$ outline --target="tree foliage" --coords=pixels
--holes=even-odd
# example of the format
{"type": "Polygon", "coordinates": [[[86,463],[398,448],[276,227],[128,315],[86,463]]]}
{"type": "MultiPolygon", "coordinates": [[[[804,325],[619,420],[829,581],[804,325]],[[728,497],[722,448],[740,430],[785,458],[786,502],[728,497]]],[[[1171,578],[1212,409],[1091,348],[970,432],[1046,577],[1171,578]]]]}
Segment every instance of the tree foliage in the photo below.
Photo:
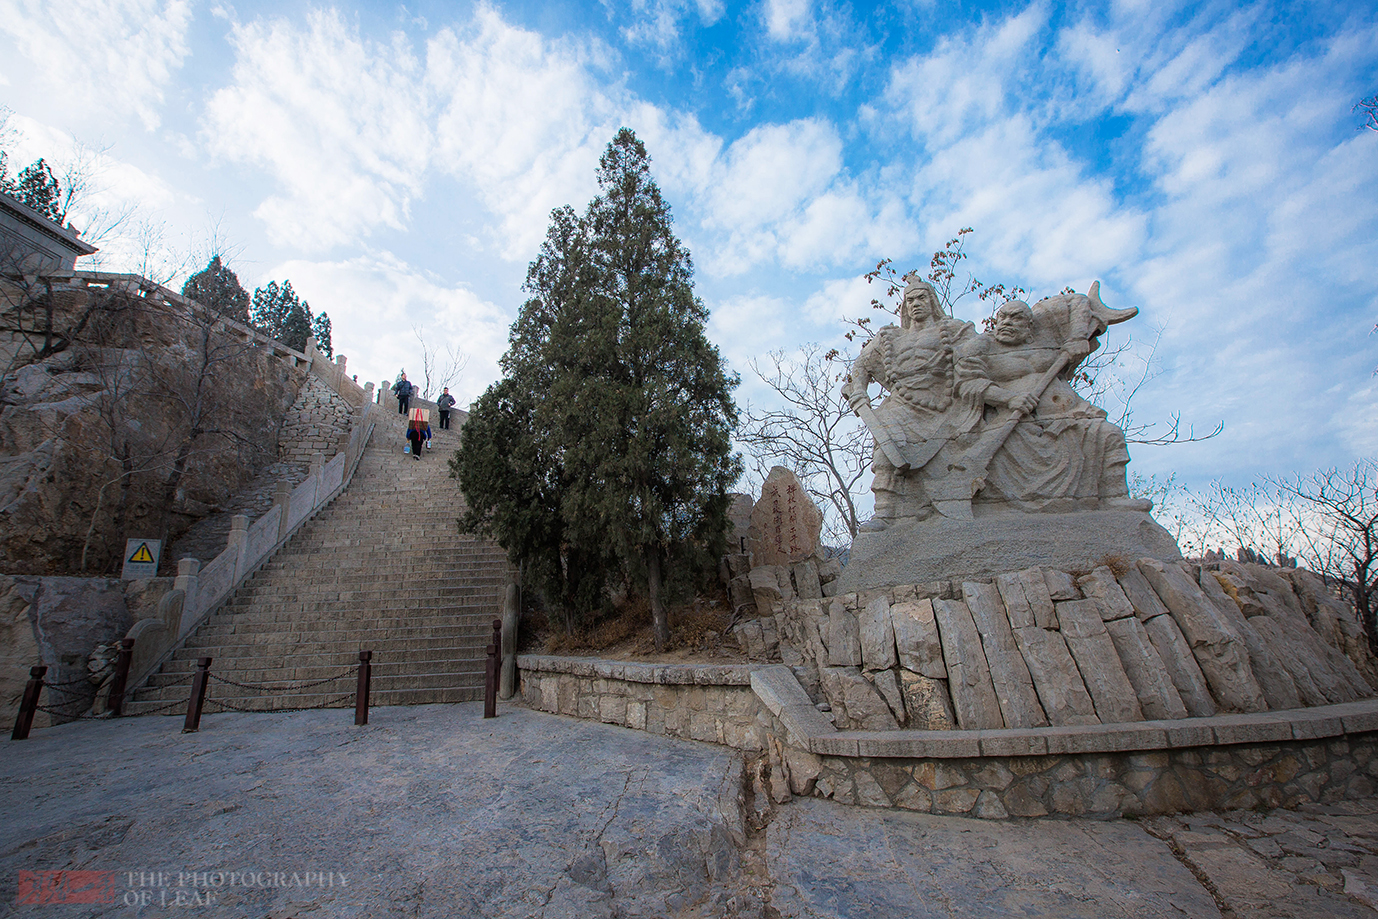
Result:
{"type": "Polygon", "coordinates": [[[255,290],[252,298],[251,313],[252,324],[267,335],[298,351],[304,350],[307,338],[311,336],[313,320],[308,303],[297,296],[289,280],[280,285],[273,281],[255,290]]]}
{"type": "Polygon", "coordinates": [[[63,224],[66,214],[61,186],[48,165],[42,158],[20,170],[15,180],[9,177],[7,155],[0,150],[0,192],[7,194],[58,224],[63,224]]]}
{"type": "Polygon", "coordinates": [[[334,359],[332,337],[332,323],[327,313],[323,312],[311,320],[312,335],[316,340],[316,347],[330,359],[334,359]]]}
{"type": "Polygon", "coordinates": [[[693,291],[691,257],[673,233],[669,208],[651,176],[645,146],[625,127],[604,152],[598,170],[600,193],[581,218],[569,206],[554,211],[545,242],[525,281],[528,298],[511,330],[502,379],[476,402],[453,466],[469,504],[463,528],[496,536],[514,558],[529,561],[548,601],[563,604],[567,626],[600,603],[612,577],[620,576],[644,588],[651,603],[655,644],[662,649],[669,637],[664,599],[667,571],[683,570],[720,552],[727,525],[728,489],[742,471],[730,443],[737,413],[730,394],[736,383],[705,336],[706,310],[693,291]]]}
{"type": "Polygon", "coordinates": [[[190,276],[184,284],[181,292],[184,297],[197,301],[218,315],[246,324],[250,322],[249,310],[250,300],[249,295],[242,286],[235,272],[223,264],[220,255],[214,255],[204,269],[190,276]]]}

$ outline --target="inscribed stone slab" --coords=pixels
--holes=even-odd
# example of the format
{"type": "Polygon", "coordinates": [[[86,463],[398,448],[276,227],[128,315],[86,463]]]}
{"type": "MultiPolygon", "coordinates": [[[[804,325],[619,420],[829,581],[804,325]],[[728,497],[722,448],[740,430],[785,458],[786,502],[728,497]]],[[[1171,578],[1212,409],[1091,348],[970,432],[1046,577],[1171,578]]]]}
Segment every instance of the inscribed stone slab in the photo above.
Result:
{"type": "Polygon", "coordinates": [[[772,467],[762,488],[762,493],[751,513],[751,536],[749,544],[755,565],[790,565],[815,555],[818,549],[822,514],[809,498],[795,474],[783,466],[772,467]]]}

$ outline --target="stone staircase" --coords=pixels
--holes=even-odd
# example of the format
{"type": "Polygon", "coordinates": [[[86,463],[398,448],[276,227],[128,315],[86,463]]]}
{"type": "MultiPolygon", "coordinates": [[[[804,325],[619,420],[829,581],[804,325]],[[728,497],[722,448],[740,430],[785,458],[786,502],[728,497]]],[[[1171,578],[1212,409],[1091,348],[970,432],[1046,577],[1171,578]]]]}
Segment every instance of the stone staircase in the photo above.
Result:
{"type": "Polygon", "coordinates": [[[402,417],[385,413],[349,487],[258,572],[153,675],[125,708],[131,714],[162,710],[175,700],[186,700],[197,657],[212,656],[211,675],[243,684],[273,684],[270,693],[212,679],[208,697],[241,709],[266,710],[320,706],[352,707],[359,650],[373,650],[371,705],[474,701],[482,698],[485,647],[491,640],[491,621],[500,616],[508,569],[505,552],[494,543],[458,534],[456,524],[463,502],[457,483],[448,476],[447,459],[458,446],[458,430],[434,431],[434,447],[418,461],[403,453],[402,417]],[[276,689],[288,684],[323,680],[348,669],[347,674],[318,686],[276,689]]]}

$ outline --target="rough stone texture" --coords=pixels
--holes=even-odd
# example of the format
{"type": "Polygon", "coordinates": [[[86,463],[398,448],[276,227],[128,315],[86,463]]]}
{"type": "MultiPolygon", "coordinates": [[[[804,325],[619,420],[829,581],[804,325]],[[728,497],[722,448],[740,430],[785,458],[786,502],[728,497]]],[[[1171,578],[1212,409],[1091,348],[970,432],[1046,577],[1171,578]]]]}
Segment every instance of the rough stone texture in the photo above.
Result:
{"type": "Polygon", "coordinates": [[[917,730],[954,730],[957,725],[945,679],[934,679],[902,669],[899,675],[908,721],[906,727],[917,730]]]}
{"type": "Polygon", "coordinates": [[[1094,704],[1063,637],[1059,632],[1035,627],[1013,629],[1015,640],[1028,666],[1042,706],[1051,724],[1061,726],[1099,723],[1094,704]]]}
{"type": "Polygon", "coordinates": [[[859,633],[862,655],[863,668],[868,671],[887,670],[897,665],[895,636],[892,623],[890,602],[886,596],[878,596],[867,605],[858,618],[859,633]]]}
{"type": "Polygon", "coordinates": [[[1080,599],[1081,595],[1074,577],[1066,571],[1057,570],[1053,568],[1044,568],[1042,574],[1048,589],[1050,598],[1054,601],[1080,599]]]}
{"type": "Polygon", "coordinates": [[[118,579],[20,576],[0,576],[0,611],[7,611],[5,618],[15,654],[24,653],[33,656],[18,660],[3,673],[6,707],[3,717],[12,725],[29,667],[42,664],[49,668],[44,680],[50,684],[69,684],[58,689],[45,689],[39,703],[62,714],[37,713],[35,725],[64,721],[84,713],[94,700],[96,687],[87,681],[87,658],[96,646],[121,639],[132,625],[123,582],[118,579]]]}
{"type": "Polygon", "coordinates": [[[1144,716],[1149,720],[1180,719],[1188,716],[1185,706],[1143,624],[1130,611],[1130,615],[1105,622],[1105,627],[1111,638],[1128,679],[1133,686],[1144,716]]]}
{"type": "Polygon", "coordinates": [[[810,499],[795,475],[785,467],[777,466],[770,470],[751,516],[751,535],[748,541],[754,565],[790,565],[814,556],[818,552],[822,515],[810,499]]]}
{"type": "MultiPolygon", "coordinates": [[[[88,557],[87,573],[118,573],[125,536],[153,536],[169,530],[174,538],[236,493],[260,469],[276,457],[278,424],[305,379],[306,371],[257,341],[242,341],[235,334],[212,330],[210,340],[218,358],[206,380],[212,426],[230,431],[229,438],[200,438],[188,457],[186,473],[169,496],[165,464],[155,473],[133,475],[128,492],[113,487],[99,494],[118,463],[99,447],[111,441],[110,427],[102,421],[102,405],[118,417],[117,437],[128,442],[130,456],[175,458],[186,423],[181,400],[167,397],[149,384],[113,397],[112,379],[165,379],[176,385],[194,386],[194,361],[204,322],[187,320],[182,308],[154,296],[142,297],[115,288],[66,291],[54,320],[59,333],[77,335],[76,345],[40,361],[17,367],[0,396],[0,565],[8,574],[61,575],[78,573],[83,547],[94,514],[97,525],[88,557]],[[75,331],[88,308],[99,311],[108,306],[118,311],[119,320],[87,322],[80,334],[75,331]]],[[[0,310],[11,305],[0,295],[0,310]]]]}
{"type": "Polygon", "coordinates": [[[839,729],[878,730],[892,730],[898,728],[898,723],[889,706],[872,684],[863,677],[858,667],[826,667],[819,670],[823,689],[837,717],[839,729]]]}
{"type": "Polygon", "coordinates": [[[1217,919],[1220,915],[1211,897],[1164,844],[1130,823],[1052,822],[994,824],[968,818],[856,811],[819,801],[801,801],[781,811],[766,831],[767,849],[775,883],[771,904],[777,915],[793,919],[835,917],[911,917],[915,919],[1016,916],[1044,919],[1121,916],[1139,919],[1217,919]]]}
{"type": "Polygon", "coordinates": [[[1136,566],[1130,566],[1125,572],[1117,576],[1117,582],[1134,608],[1136,616],[1145,622],[1157,616],[1170,614],[1169,610],[1158,597],[1156,593],[1143,574],[1136,566]]]}
{"type": "Polygon", "coordinates": [[[966,604],[956,600],[936,600],[933,604],[943,647],[954,711],[959,725],[963,730],[977,730],[1004,727],[1002,714],[976,625],[966,604]]]}
{"type": "Polygon", "coordinates": [[[784,599],[780,588],[777,573],[773,567],[759,567],[751,570],[749,574],[749,585],[753,595],[757,610],[762,614],[767,615],[784,599]]]}
{"type": "Polygon", "coordinates": [[[1243,639],[1206,598],[1199,586],[1178,566],[1151,559],[1141,559],[1137,566],[1157,595],[1168,608],[1187,641],[1218,704],[1225,710],[1247,712],[1266,710],[1267,702],[1252,672],[1243,639]]]}
{"type": "Polygon", "coordinates": [[[1097,599],[1103,619],[1108,621],[1135,616],[1135,609],[1115,579],[1114,575],[1109,567],[1102,566],[1089,574],[1077,579],[1076,583],[1086,598],[1097,599]]]}
{"type": "Polygon", "coordinates": [[[717,743],[755,754],[766,748],[760,703],[750,687],[745,667],[706,668],[694,667],[627,669],[633,665],[620,665],[624,677],[630,675],[638,679],[617,678],[609,666],[600,677],[590,667],[586,675],[570,672],[582,668],[575,662],[557,671],[521,670],[520,693],[525,704],[536,710],[602,721],[666,736],[717,743]],[[735,682],[723,683],[728,673],[735,682]]]}
{"type": "Polygon", "coordinates": [[[315,376],[310,376],[298,392],[297,397],[285,415],[278,440],[278,455],[280,460],[300,466],[309,466],[314,455],[320,453],[326,461],[347,446],[354,408],[333,390],[326,382],[315,376]]]}
{"type": "Polygon", "coordinates": [[[792,576],[797,596],[802,599],[814,599],[823,597],[817,561],[811,558],[795,564],[792,568],[792,576]]]}
{"type": "Polygon", "coordinates": [[[1372,796],[1378,788],[1378,734],[1362,733],[1340,738],[1127,752],[1111,750],[1098,754],[997,756],[932,759],[916,757],[873,758],[824,755],[816,793],[844,803],[892,807],[931,813],[972,812],[981,793],[992,791],[1010,815],[1112,818],[1225,808],[1296,807],[1312,802],[1329,803],[1372,796]],[[860,801],[855,791],[861,773],[869,773],[873,783],[887,776],[887,803],[860,801]]]}
{"type": "Polygon", "coordinates": [[[899,664],[910,671],[934,679],[946,679],[947,673],[942,654],[942,648],[932,603],[929,598],[898,602],[890,607],[899,664]]]}
{"type": "Polygon", "coordinates": [[[1278,659],[1277,653],[1249,622],[1235,602],[1223,590],[1213,573],[1202,570],[1199,577],[1199,583],[1206,598],[1230,623],[1243,640],[1249,655],[1250,668],[1263,692],[1270,709],[1283,710],[1299,707],[1301,703],[1294,681],[1278,659]]]}
{"type": "Polygon", "coordinates": [[[915,584],[949,578],[991,578],[1010,571],[1033,567],[1084,571],[1096,568],[1107,554],[1178,561],[1181,555],[1172,539],[1147,513],[1130,511],[1093,511],[1074,514],[1037,514],[1002,516],[959,521],[939,517],[917,522],[903,521],[879,532],[861,532],[853,543],[849,562],[840,578],[840,594],[898,584],[915,584]]]}
{"type": "MultiPolygon", "coordinates": [[[[480,705],[379,707],[361,729],[340,711],[206,716],[199,733],[180,735],[180,719],[157,717],[78,725],[34,733],[23,756],[6,757],[0,767],[3,786],[30,789],[0,805],[0,848],[6,877],[23,870],[75,866],[117,872],[118,895],[138,893],[126,880],[131,865],[166,872],[165,884],[151,880],[152,913],[234,917],[381,916],[397,911],[435,919],[465,916],[613,919],[760,915],[742,876],[746,837],[740,756],[734,751],[499,706],[498,719],[482,720],[480,705]],[[191,872],[283,872],[284,884],[192,886],[191,872]],[[334,872],[331,886],[289,884],[292,873],[334,872]],[[191,907],[192,892],[214,899],[191,907]]],[[[130,911],[121,900],[109,906],[38,906],[37,913],[111,915],[130,911]]]]}
{"type": "Polygon", "coordinates": [[[1006,727],[1038,727],[1049,723],[1040,704],[1027,666],[1016,644],[998,592],[994,585],[980,582],[963,582],[963,597],[980,634],[985,656],[1006,727]]]}
{"type": "Polygon", "coordinates": [[[870,674],[874,686],[889,707],[898,725],[902,727],[907,726],[909,718],[906,709],[905,697],[896,671],[892,669],[883,669],[870,674]]]}
{"type": "Polygon", "coordinates": [[[1143,621],[1145,630],[1153,644],[1190,717],[1207,717],[1215,714],[1217,709],[1204,676],[1189,646],[1172,616],[1166,612],[1143,621]]]}
{"type": "Polygon", "coordinates": [[[858,623],[855,615],[847,609],[843,601],[835,599],[829,604],[827,644],[828,652],[827,664],[831,666],[861,666],[863,662],[858,623]]]}
{"type": "Polygon", "coordinates": [[[1378,667],[1369,651],[1364,630],[1353,608],[1341,603],[1331,595],[1321,577],[1303,569],[1291,569],[1281,574],[1290,584],[1304,612],[1318,634],[1329,646],[1343,653],[1358,669],[1369,686],[1378,688],[1378,667]]]}
{"type": "Polygon", "coordinates": [[[1109,724],[1144,720],[1136,694],[1124,670],[1115,647],[1108,634],[1096,603],[1090,599],[1058,602],[1057,607],[1061,630],[1095,705],[1097,715],[1102,723],[1109,724]]]}

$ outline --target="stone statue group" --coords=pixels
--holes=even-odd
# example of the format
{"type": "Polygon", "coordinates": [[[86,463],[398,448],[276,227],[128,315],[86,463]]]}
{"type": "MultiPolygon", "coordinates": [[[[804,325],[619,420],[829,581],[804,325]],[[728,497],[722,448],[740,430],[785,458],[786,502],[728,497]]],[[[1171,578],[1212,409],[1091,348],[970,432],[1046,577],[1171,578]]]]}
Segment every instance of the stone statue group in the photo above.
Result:
{"type": "Polygon", "coordinates": [[[1065,294],[1041,300],[1033,306],[1014,299],[997,309],[992,330],[978,334],[973,324],[946,316],[933,286],[912,276],[904,291],[900,325],[883,327],[864,347],[841,391],[875,437],[874,470],[875,515],[862,530],[882,530],[902,520],[920,520],[936,515],[957,520],[1011,513],[1061,513],[1092,510],[1149,510],[1149,502],[1129,498],[1125,469],[1129,459],[1123,431],[1073,390],[1070,381],[1110,325],[1134,317],[1138,309],[1111,310],[1100,301],[1098,281],[1087,295],[1065,294]],[[873,407],[868,389],[873,382],[886,391],[883,401],[873,407]]]}

